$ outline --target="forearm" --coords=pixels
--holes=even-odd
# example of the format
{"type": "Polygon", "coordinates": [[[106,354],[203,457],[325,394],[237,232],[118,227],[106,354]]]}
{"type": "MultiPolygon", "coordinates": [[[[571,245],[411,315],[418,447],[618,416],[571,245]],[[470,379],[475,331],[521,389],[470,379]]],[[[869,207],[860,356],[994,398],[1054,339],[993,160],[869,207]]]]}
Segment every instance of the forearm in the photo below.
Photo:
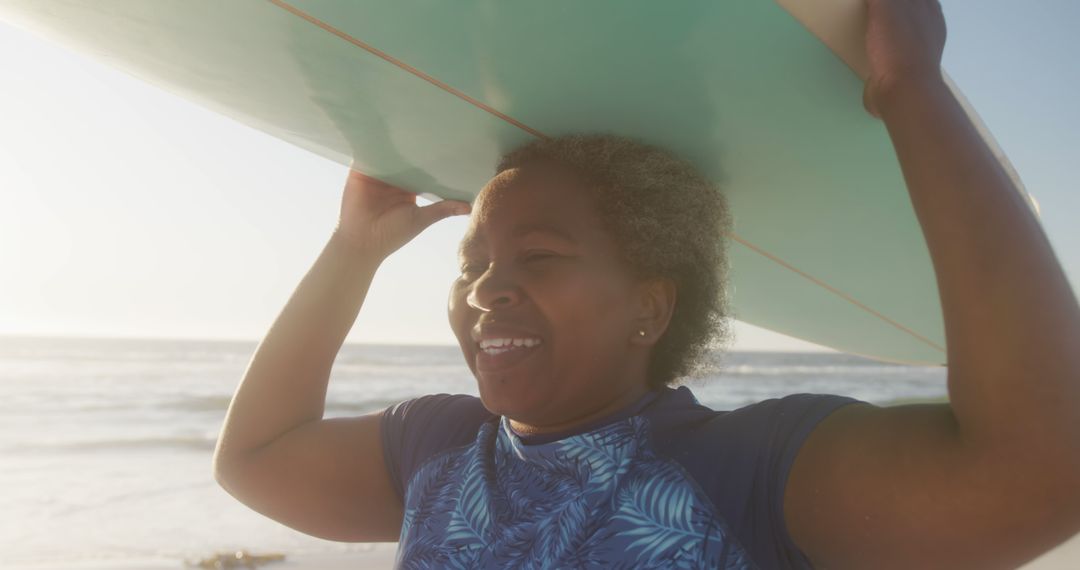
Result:
{"type": "Polygon", "coordinates": [[[382,259],[380,255],[368,254],[335,234],[328,242],[313,266],[305,276],[257,349],[230,406],[218,446],[216,461],[221,462],[257,449],[302,424],[322,418],[330,371],[334,360],[362,305],[376,270],[382,259]]]}
{"type": "Polygon", "coordinates": [[[1035,216],[943,82],[923,81],[898,86],[884,98],[880,110],[897,152],[916,213],[925,235],[937,277],[945,323],[950,397],[962,438],[980,445],[1016,445],[1037,453],[1042,446],[1055,453],[1080,451],[1080,314],[1075,297],[1035,216]]]}

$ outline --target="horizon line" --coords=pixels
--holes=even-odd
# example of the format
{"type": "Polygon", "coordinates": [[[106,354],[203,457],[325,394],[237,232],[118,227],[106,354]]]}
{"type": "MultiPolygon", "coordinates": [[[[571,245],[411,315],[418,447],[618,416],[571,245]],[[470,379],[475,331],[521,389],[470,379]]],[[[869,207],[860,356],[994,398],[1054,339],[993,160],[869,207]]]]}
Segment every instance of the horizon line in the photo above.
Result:
{"type": "MultiPolygon", "coordinates": [[[[8,331],[0,331],[0,339],[7,338],[29,340],[90,340],[113,341],[189,342],[248,343],[260,343],[264,338],[242,337],[211,337],[178,335],[174,336],[131,336],[133,335],[53,333],[28,332],[24,333],[8,331]]],[[[747,352],[847,354],[843,352],[826,348],[816,349],[746,348],[720,347],[712,347],[712,351],[731,352],[747,352]]],[[[416,342],[396,340],[384,341],[346,341],[342,345],[359,346],[408,346],[445,348],[450,347],[458,348],[458,344],[431,342],[416,342]]]]}

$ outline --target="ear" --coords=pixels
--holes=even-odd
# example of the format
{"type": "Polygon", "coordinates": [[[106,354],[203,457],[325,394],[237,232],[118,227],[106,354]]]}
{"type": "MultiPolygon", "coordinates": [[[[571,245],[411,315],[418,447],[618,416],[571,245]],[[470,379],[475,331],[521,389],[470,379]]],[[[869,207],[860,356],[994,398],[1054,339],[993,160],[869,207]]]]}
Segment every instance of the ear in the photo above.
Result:
{"type": "Polygon", "coordinates": [[[675,283],[672,279],[664,277],[647,279],[639,284],[637,314],[633,322],[633,329],[631,333],[631,343],[652,346],[660,339],[666,330],[672,317],[677,299],[677,288],[675,283]]]}

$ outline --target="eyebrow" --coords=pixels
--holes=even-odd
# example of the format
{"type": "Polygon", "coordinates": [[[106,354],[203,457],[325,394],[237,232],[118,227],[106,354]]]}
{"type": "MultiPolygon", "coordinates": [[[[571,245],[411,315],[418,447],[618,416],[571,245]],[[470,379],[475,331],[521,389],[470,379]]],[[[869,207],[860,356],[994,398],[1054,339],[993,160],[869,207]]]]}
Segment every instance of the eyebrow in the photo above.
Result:
{"type": "Polygon", "coordinates": [[[555,237],[572,245],[577,245],[578,242],[569,234],[555,227],[544,225],[530,225],[516,228],[512,235],[518,239],[529,236],[533,234],[543,234],[555,237]]]}
{"type": "MultiPolygon", "coordinates": [[[[579,243],[569,234],[557,228],[546,225],[528,225],[516,228],[511,234],[512,238],[519,239],[538,234],[555,238],[575,247],[579,243]]],[[[484,237],[479,235],[474,234],[463,239],[458,250],[459,255],[464,253],[470,249],[477,247],[486,241],[484,237]]]]}

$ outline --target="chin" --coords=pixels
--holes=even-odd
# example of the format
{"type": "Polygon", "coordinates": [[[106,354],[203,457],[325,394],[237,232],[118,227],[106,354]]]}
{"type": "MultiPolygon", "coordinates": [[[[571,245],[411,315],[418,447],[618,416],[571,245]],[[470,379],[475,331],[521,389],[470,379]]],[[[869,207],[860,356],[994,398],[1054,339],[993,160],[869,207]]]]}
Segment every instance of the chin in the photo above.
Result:
{"type": "Polygon", "coordinates": [[[508,375],[476,375],[481,400],[485,408],[493,414],[507,417],[519,421],[535,421],[537,413],[542,410],[548,400],[547,395],[536,390],[535,383],[526,382],[508,375]]]}

